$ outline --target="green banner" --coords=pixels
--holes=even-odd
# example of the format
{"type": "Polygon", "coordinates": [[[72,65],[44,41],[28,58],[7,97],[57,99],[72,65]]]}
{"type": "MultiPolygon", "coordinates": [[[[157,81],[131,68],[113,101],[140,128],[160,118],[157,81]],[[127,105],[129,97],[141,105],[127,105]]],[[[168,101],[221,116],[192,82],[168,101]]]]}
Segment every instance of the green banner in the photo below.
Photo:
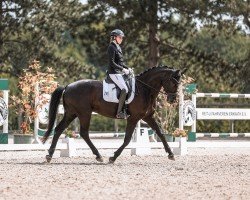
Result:
{"type": "Polygon", "coordinates": [[[8,79],[0,79],[0,90],[8,90],[8,79]]]}
{"type": "Polygon", "coordinates": [[[8,144],[8,134],[6,133],[0,133],[0,144],[8,144]]]}
{"type": "Polygon", "coordinates": [[[191,94],[195,93],[197,84],[189,84],[185,87],[185,91],[190,94],[191,94]]]}

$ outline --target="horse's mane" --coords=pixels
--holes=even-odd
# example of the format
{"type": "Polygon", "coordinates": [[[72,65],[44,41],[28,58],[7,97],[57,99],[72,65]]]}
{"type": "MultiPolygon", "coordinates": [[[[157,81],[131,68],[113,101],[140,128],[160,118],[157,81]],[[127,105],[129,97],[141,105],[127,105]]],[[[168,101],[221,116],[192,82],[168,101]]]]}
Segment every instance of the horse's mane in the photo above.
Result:
{"type": "Polygon", "coordinates": [[[173,68],[166,66],[156,66],[149,68],[137,75],[136,74],[137,77],[141,76],[150,71],[156,69],[166,69],[173,70],[173,68]]]}

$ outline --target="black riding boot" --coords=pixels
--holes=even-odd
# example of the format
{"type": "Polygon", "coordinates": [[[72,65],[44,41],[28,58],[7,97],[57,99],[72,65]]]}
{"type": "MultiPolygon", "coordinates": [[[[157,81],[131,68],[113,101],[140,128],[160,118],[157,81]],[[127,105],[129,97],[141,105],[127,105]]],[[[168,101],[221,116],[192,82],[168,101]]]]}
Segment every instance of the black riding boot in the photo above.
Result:
{"type": "Polygon", "coordinates": [[[127,114],[125,110],[123,110],[123,108],[126,98],[126,94],[127,96],[126,90],[122,90],[120,95],[118,108],[116,117],[122,119],[126,119],[130,116],[128,115],[127,114]]]}

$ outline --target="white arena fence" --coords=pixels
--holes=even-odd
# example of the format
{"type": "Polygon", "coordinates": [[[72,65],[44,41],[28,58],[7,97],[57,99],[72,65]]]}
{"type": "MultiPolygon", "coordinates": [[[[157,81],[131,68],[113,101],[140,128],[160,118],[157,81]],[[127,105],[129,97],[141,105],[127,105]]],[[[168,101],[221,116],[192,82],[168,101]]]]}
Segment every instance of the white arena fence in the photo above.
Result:
{"type": "Polygon", "coordinates": [[[196,131],[197,120],[228,120],[232,122],[231,125],[236,120],[250,120],[250,107],[244,108],[234,108],[238,106],[236,103],[233,109],[230,104],[229,108],[222,108],[217,106],[216,108],[212,107],[207,106],[202,108],[197,107],[197,98],[215,98],[219,99],[224,98],[233,99],[231,98],[238,99],[250,99],[250,94],[223,93],[196,93],[196,84],[189,84],[185,86],[185,88],[181,85],[179,92],[179,128],[184,130],[184,126],[191,126],[191,130],[188,134],[188,141],[196,141],[196,138],[219,138],[223,139],[230,138],[250,138],[250,132],[240,133],[234,133],[232,125],[232,129],[231,133],[211,133],[213,132],[201,133],[196,131]],[[192,100],[190,100],[185,96],[183,96],[187,94],[192,96],[192,100]]]}
{"type": "MultiPolygon", "coordinates": [[[[175,155],[185,155],[189,148],[250,148],[250,142],[233,142],[225,141],[227,142],[216,141],[210,142],[212,141],[202,142],[192,142],[180,141],[178,142],[170,142],[168,143],[173,150],[175,155]],[[181,151],[181,145],[183,146],[181,151]]],[[[83,142],[75,142],[75,139],[71,138],[66,138],[63,143],[58,143],[56,149],[61,151],[61,157],[71,157],[78,156],[77,150],[89,149],[88,145],[83,142]]],[[[131,150],[131,155],[150,155],[152,149],[162,149],[163,151],[163,146],[161,142],[157,142],[153,143],[147,142],[139,143],[141,142],[132,142],[125,148],[131,150]]],[[[27,151],[48,150],[51,144],[43,144],[45,145],[39,144],[0,144],[0,151],[27,151]]],[[[115,142],[117,143],[106,141],[108,142],[100,142],[94,141],[95,146],[99,149],[117,149],[121,146],[121,142],[115,142]]]]}
{"type": "Polygon", "coordinates": [[[196,131],[196,126],[197,120],[250,120],[250,108],[197,108],[196,104],[197,100],[197,98],[229,98],[240,99],[238,98],[250,99],[250,94],[246,94],[224,93],[195,93],[193,94],[192,95],[192,101],[196,109],[196,117],[192,126],[192,132],[196,134],[196,138],[208,137],[215,138],[231,138],[244,137],[248,138],[250,137],[250,133],[198,133],[196,131]]]}

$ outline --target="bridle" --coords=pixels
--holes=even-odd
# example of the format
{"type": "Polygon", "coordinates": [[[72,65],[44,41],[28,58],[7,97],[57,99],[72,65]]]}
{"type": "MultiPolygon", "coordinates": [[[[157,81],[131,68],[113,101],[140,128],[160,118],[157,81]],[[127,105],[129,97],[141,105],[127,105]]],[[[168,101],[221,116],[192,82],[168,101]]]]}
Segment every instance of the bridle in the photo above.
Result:
{"type": "MultiPolygon", "coordinates": [[[[165,95],[170,95],[168,94],[172,95],[170,94],[175,95],[178,93],[168,93],[164,91],[165,92],[159,91],[153,87],[137,78],[135,78],[137,81],[150,88],[157,92],[158,92],[165,95]]],[[[179,80],[178,82],[174,77],[170,76],[172,77],[168,79],[163,81],[164,84],[166,81],[170,81],[174,82],[174,84],[178,85],[179,84],[179,80]]]]}

